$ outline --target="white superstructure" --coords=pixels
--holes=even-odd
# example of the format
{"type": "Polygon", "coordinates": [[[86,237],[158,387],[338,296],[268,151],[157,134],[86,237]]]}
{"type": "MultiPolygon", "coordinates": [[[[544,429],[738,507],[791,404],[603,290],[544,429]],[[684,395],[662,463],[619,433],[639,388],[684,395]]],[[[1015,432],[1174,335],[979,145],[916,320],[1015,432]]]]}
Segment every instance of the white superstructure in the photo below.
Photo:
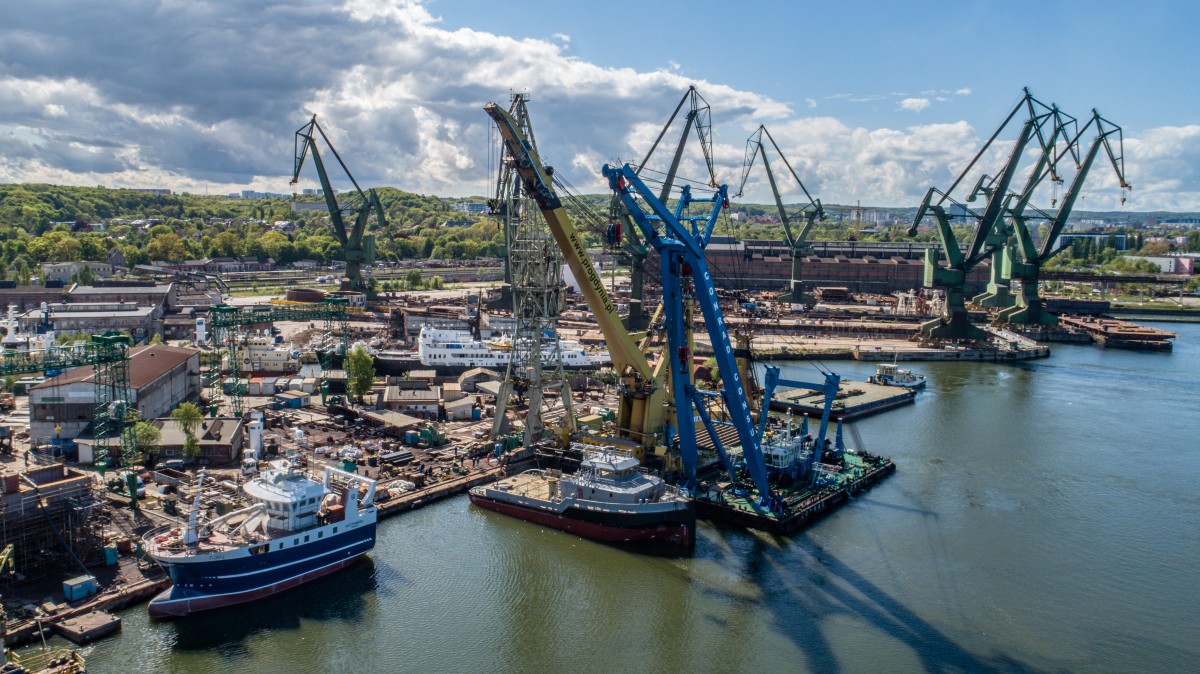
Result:
{"type": "MultiPolygon", "coordinates": [[[[475,339],[469,330],[437,328],[426,325],[421,328],[418,339],[418,353],[421,365],[440,368],[468,368],[479,367],[499,369],[506,367],[512,355],[513,343],[511,336],[503,335],[486,340],[475,339]]],[[[602,367],[611,364],[611,358],[606,350],[589,351],[576,341],[557,338],[563,366],[567,368],[589,368],[602,367]]],[[[554,341],[552,336],[543,344],[543,357],[548,361],[553,357],[554,341]]]]}

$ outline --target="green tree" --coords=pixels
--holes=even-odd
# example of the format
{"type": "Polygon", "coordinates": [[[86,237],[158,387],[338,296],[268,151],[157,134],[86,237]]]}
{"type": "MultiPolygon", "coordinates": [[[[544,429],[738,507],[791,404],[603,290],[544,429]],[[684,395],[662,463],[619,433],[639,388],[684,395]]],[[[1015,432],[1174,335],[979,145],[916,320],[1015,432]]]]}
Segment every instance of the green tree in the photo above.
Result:
{"type": "Polygon", "coordinates": [[[188,436],[185,440],[182,450],[183,453],[186,457],[193,458],[197,457],[200,453],[200,448],[198,440],[194,437],[188,436]]]}
{"type": "Polygon", "coordinates": [[[439,276],[433,276],[429,281],[429,288],[435,290],[441,290],[444,286],[443,279],[439,276]]]}
{"type": "Polygon", "coordinates": [[[138,421],[135,425],[133,430],[135,445],[139,454],[139,461],[144,464],[150,461],[152,457],[158,453],[161,447],[161,430],[151,423],[144,421],[138,421]]]}
{"type": "Polygon", "coordinates": [[[183,451],[186,456],[193,457],[199,453],[199,445],[194,434],[203,420],[203,415],[198,405],[191,402],[182,402],[171,412],[171,416],[179,425],[185,436],[183,451]]]}
{"type": "Polygon", "coordinates": [[[188,251],[180,237],[173,233],[164,233],[154,236],[146,246],[145,251],[151,260],[180,261],[186,259],[188,255],[188,251]]]}
{"type": "Polygon", "coordinates": [[[347,376],[349,393],[361,402],[364,395],[369,392],[375,381],[375,367],[372,357],[363,347],[359,346],[352,350],[346,358],[345,368],[347,376]]]}
{"type": "Polygon", "coordinates": [[[163,336],[159,333],[155,333],[151,338],[149,342],[150,345],[160,345],[164,343],[163,336]]]}
{"type": "Polygon", "coordinates": [[[95,272],[90,266],[85,264],[77,271],[73,274],[70,280],[74,284],[85,286],[89,286],[94,285],[97,279],[95,272]]]}
{"type": "Polygon", "coordinates": [[[415,269],[411,269],[407,274],[405,278],[408,288],[415,289],[423,287],[423,280],[419,271],[415,269]]]}

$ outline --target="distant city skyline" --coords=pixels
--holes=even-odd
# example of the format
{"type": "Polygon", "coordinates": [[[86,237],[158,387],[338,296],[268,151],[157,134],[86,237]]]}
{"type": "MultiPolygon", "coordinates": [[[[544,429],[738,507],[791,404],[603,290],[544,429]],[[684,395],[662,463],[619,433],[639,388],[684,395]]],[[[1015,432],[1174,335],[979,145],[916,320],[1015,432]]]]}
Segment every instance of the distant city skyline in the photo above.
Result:
{"type": "MultiPolygon", "coordinates": [[[[1111,167],[1098,160],[1076,210],[1200,211],[1200,93],[1179,80],[1200,59],[1184,40],[1170,38],[1165,28],[1194,24],[1200,10],[1187,3],[968,2],[917,11],[880,0],[837,3],[646,3],[632,8],[535,0],[504,7],[476,0],[385,2],[191,3],[121,0],[95,5],[49,0],[9,10],[0,38],[0,181],[119,187],[159,186],[199,194],[290,193],[294,131],[316,112],[360,184],[442,196],[486,196],[492,185],[494,135],[480,106],[490,100],[506,103],[510,91],[526,91],[541,153],[582,192],[603,192],[598,168],[605,162],[641,160],[688,85],[694,84],[712,106],[717,178],[737,187],[746,139],[759,124],[766,124],[807,188],[825,202],[914,208],[931,186],[945,189],[1019,99],[1022,87],[1084,121],[1094,107],[1125,130],[1126,178],[1135,186],[1124,206],[1111,167]]],[[[763,177],[752,172],[745,201],[770,201],[763,177]]],[[[698,152],[689,152],[681,171],[686,178],[703,178],[698,152]]],[[[318,187],[309,166],[295,191],[318,187]]],[[[785,180],[785,201],[799,201],[798,188],[785,180]]],[[[985,158],[984,170],[1000,161],[1003,148],[985,158]]]]}

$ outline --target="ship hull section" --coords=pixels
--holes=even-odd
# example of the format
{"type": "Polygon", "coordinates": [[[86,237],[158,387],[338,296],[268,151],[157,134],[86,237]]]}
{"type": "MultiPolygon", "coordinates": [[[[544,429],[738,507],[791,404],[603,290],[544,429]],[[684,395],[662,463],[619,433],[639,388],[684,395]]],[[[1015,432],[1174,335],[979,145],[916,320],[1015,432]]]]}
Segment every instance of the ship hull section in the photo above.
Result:
{"type": "Polygon", "coordinates": [[[472,503],[480,507],[523,520],[539,524],[601,542],[633,544],[659,544],[689,550],[694,547],[695,513],[690,507],[670,514],[656,513],[644,516],[612,513],[604,513],[572,508],[561,514],[555,512],[502,501],[471,493],[469,497],[472,503]]]}
{"type": "Polygon", "coordinates": [[[316,539],[316,529],[273,540],[270,551],[252,555],[246,547],[225,553],[218,558],[187,560],[156,559],[170,574],[173,585],[151,601],[148,611],[151,616],[159,618],[176,617],[265,598],[344,568],[372,549],[375,543],[376,522],[369,522],[334,535],[316,539]],[[310,542],[292,543],[303,540],[307,535],[310,542]],[[286,546],[281,549],[275,549],[280,542],[286,546]]]}

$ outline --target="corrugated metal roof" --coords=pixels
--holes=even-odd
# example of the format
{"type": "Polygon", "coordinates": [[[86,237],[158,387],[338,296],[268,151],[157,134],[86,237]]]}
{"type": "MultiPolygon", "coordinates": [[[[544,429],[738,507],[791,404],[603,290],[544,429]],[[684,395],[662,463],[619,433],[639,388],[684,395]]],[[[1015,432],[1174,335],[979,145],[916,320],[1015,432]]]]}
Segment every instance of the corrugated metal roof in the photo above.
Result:
{"type": "MultiPolygon", "coordinates": [[[[145,345],[130,350],[129,367],[129,385],[137,390],[144,387],[186,361],[192,356],[200,352],[194,349],[164,345],[145,345]]],[[[35,390],[73,383],[94,381],[94,366],[82,366],[72,368],[61,374],[36,385],[35,390]]]]}

